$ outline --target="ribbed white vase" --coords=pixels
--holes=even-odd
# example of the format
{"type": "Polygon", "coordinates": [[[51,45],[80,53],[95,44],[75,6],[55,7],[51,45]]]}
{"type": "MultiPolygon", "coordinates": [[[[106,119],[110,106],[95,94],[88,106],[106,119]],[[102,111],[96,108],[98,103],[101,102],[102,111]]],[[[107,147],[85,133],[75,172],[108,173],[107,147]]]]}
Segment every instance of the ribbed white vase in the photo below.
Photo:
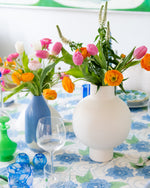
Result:
{"type": "Polygon", "coordinates": [[[125,102],[122,101],[119,97],[114,95],[114,87],[108,86],[101,86],[97,92],[96,90],[96,86],[91,86],[91,94],[80,101],[76,107],[74,111],[73,118],[73,128],[76,135],[83,144],[89,146],[89,154],[91,159],[95,161],[101,162],[105,162],[111,160],[113,156],[113,148],[121,144],[127,137],[130,130],[131,122],[131,114],[129,109],[125,102]]]}

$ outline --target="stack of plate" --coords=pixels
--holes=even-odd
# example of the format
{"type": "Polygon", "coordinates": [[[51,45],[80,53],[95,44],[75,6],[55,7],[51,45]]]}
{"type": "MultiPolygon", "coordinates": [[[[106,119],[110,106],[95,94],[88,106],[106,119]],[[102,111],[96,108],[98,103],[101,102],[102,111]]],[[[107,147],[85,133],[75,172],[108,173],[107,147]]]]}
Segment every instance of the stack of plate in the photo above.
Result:
{"type": "Polygon", "coordinates": [[[126,90],[126,93],[122,92],[124,91],[118,90],[117,90],[116,94],[125,102],[126,102],[130,109],[131,108],[135,108],[146,107],[148,104],[149,98],[148,94],[142,91],[136,90],[126,90]]]}

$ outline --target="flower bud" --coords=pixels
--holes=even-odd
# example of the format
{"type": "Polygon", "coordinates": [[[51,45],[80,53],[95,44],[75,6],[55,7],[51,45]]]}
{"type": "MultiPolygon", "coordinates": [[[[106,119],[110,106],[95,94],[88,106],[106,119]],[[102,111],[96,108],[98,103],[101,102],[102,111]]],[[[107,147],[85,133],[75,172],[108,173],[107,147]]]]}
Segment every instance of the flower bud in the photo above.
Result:
{"type": "Polygon", "coordinates": [[[54,55],[58,55],[60,52],[62,48],[62,44],[60,42],[56,42],[53,47],[51,52],[53,56],[54,55]]]}
{"type": "Polygon", "coordinates": [[[17,41],[15,45],[16,51],[17,53],[22,54],[23,54],[24,50],[24,47],[23,42],[19,41],[17,41]]]}
{"type": "Polygon", "coordinates": [[[35,71],[41,68],[41,63],[40,62],[36,60],[33,60],[29,62],[28,66],[30,70],[35,71]]]}
{"type": "Polygon", "coordinates": [[[82,54],[78,51],[74,53],[73,56],[73,61],[75,65],[81,65],[83,62],[83,58],[82,54]]]}
{"type": "Polygon", "coordinates": [[[12,53],[14,54],[10,54],[7,58],[7,61],[10,62],[12,62],[15,58],[16,60],[19,55],[19,53],[12,53]]]}
{"type": "Polygon", "coordinates": [[[35,51],[40,50],[42,50],[42,46],[40,41],[37,41],[33,43],[32,46],[33,47],[35,51]]]}
{"type": "Polygon", "coordinates": [[[49,55],[48,51],[44,50],[37,50],[36,52],[36,56],[39,58],[43,59],[47,59],[49,56],[49,55]]]}
{"type": "Polygon", "coordinates": [[[95,55],[98,53],[98,49],[96,45],[92,44],[88,44],[87,47],[87,49],[88,53],[94,56],[95,55]]]}
{"type": "Polygon", "coordinates": [[[43,48],[49,50],[49,46],[52,42],[52,40],[48,38],[42,38],[44,39],[40,40],[42,47],[43,48]]]}
{"type": "Polygon", "coordinates": [[[145,55],[147,51],[147,47],[143,46],[140,47],[135,49],[133,55],[135,59],[140,59],[145,55]]]}

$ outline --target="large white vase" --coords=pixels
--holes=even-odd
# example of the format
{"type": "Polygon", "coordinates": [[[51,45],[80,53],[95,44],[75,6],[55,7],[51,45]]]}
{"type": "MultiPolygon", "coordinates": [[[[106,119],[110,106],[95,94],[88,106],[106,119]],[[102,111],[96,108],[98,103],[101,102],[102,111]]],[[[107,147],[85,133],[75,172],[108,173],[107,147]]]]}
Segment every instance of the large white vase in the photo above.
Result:
{"type": "Polygon", "coordinates": [[[131,122],[131,116],[130,111],[128,107],[119,97],[115,96],[114,91],[114,87],[108,86],[101,86],[98,92],[96,86],[91,86],[91,94],[80,101],[76,107],[74,111],[73,118],[73,128],[76,135],[83,144],[89,146],[89,155],[92,160],[100,162],[103,162],[111,160],[113,156],[113,148],[122,143],[127,137],[130,130],[131,122]]]}

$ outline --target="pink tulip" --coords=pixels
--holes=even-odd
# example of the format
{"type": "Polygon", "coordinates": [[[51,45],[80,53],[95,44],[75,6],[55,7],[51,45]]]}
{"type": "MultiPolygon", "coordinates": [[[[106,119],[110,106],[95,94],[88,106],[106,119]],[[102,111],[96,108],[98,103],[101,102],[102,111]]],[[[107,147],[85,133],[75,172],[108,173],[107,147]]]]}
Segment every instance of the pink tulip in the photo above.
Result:
{"type": "Polygon", "coordinates": [[[87,50],[89,54],[94,56],[95,55],[98,53],[98,47],[97,49],[96,45],[92,44],[88,44],[87,46],[87,50]]]}
{"type": "Polygon", "coordinates": [[[60,52],[62,48],[62,43],[58,42],[56,42],[53,47],[51,52],[53,56],[54,55],[58,55],[60,52]]]}
{"type": "Polygon", "coordinates": [[[49,50],[49,46],[52,42],[52,40],[48,38],[42,38],[44,39],[40,40],[42,47],[43,48],[49,50]]]}
{"type": "Polygon", "coordinates": [[[60,73],[60,78],[62,81],[64,77],[68,77],[70,76],[64,73],[60,73]]]}
{"type": "Polygon", "coordinates": [[[30,70],[35,71],[41,68],[41,66],[42,66],[40,62],[36,60],[33,60],[29,62],[28,66],[30,70]]]}
{"type": "Polygon", "coordinates": [[[44,50],[37,50],[36,52],[36,56],[39,58],[43,59],[47,59],[49,56],[49,55],[48,51],[44,50]]]}
{"type": "Polygon", "coordinates": [[[147,47],[143,46],[136,48],[134,51],[133,55],[135,59],[140,59],[145,55],[147,51],[147,47]]]}
{"type": "Polygon", "coordinates": [[[7,58],[7,61],[10,62],[11,62],[16,59],[19,55],[19,53],[12,53],[14,54],[10,54],[7,58]]]}
{"type": "Polygon", "coordinates": [[[11,71],[10,69],[6,69],[2,67],[0,67],[0,71],[2,75],[7,74],[11,71]]]}
{"type": "Polygon", "coordinates": [[[75,65],[81,65],[83,62],[83,58],[82,54],[78,51],[74,53],[73,56],[73,61],[75,65]]]}

